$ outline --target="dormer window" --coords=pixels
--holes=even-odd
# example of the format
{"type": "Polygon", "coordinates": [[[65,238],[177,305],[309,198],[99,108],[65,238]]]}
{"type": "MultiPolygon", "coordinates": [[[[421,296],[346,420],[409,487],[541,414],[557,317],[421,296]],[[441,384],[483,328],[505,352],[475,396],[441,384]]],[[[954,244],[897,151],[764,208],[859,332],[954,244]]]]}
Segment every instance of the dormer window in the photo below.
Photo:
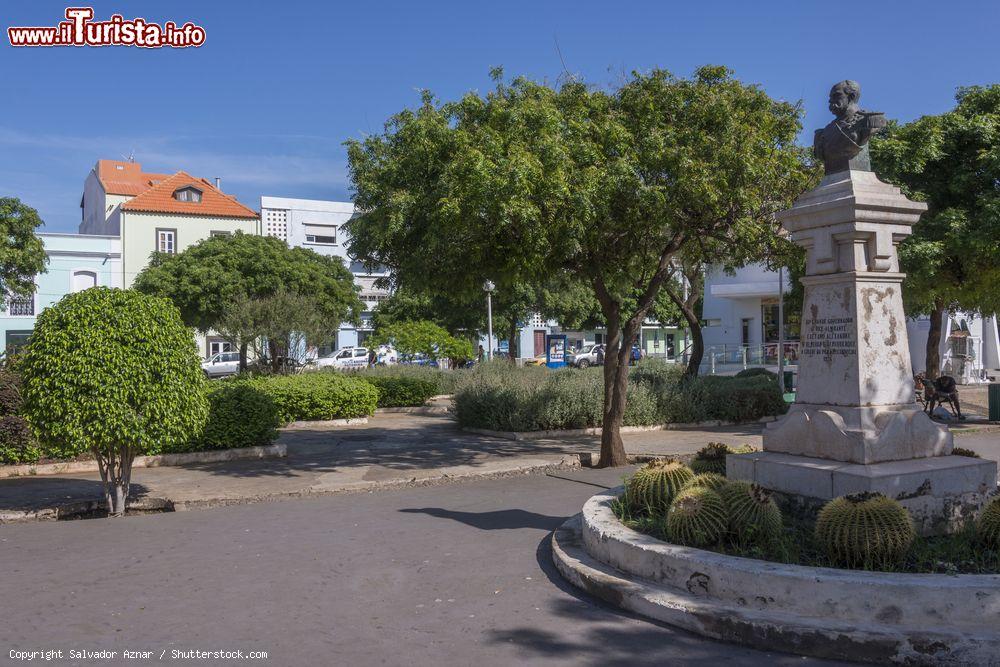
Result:
{"type": "Polygon", "coordinates": [[[174,191],[174,198],[178,201],[185,202],[200,203],[202,199],[202,191],[192,186],[185,186],[174,191]]]}

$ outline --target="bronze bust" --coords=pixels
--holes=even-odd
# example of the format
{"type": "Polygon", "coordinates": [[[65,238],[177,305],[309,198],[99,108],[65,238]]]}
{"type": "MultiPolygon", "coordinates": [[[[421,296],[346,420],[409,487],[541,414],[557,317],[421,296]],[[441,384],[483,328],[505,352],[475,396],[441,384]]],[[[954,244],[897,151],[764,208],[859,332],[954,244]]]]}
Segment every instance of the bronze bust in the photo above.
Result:
{"type": "Polygon", "coordinates": [[[883,113],[866,111],[859,108],[860,84],[851,80],[845,80],[834,85],[830,91],[829,109],[837,117],[823,129],[816,130],[814,140],[814,156],[823,162],[826,174],[832,174],[850,169],[855,170],[871,171],[868,146],[868,141],[873,134],[886,126],[886,120],[883,113]]]}

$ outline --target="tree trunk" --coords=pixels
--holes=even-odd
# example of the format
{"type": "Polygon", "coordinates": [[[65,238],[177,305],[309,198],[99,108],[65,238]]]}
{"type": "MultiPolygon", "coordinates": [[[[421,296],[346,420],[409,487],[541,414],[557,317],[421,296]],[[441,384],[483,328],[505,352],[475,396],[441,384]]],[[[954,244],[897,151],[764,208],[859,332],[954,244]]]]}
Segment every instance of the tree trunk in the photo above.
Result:
{"type": "Polygon", "coordinates": [[[600,457],[597,468],[622,466],[627,464],[627,458],[620,430],[622,425],[626,403],[629,346],[622,342],[622,332],[617,318],[609,318],[607,329],[608,336],[605,347],[604,374],[604,398],[602,416],[602,433],[600,457]]]}
{"type": "Polygon", "coordinates": [[[512,364],[518,356],[517,352],[518,334],[517,325],[516,321],[512,321],[508,339],[508,359],[512,364]]]}
{"type": "Polygon", "coordinates": [[[248,342],[241,342],[239,350],[240,354],[239,369],[240,373],[246,372],[247,368],[247,364],[248,342]]]}
{"type": "Polygon", "coordinates": [[[119,517],[124,516],[129,493],[131,474],[135,453],[131,448],[124,446],[119,446],[106,453],[100,452],[95,452],[103,484],[104,498],[109,517],[119,517]]]}
{"type": "Polygon", "coordinates": [[[682,305],[681,309],[690,330],[692,339],[690,357],[684,374],[689,378],[696,378],[699,372],[699,368],[704,356],[704,342],[702,329],[699,320],[692,309],[682,305]]]}
{"type": "Polygon", "coordinates": [[[941,361],[940,356],[940,346],[943,329],[943,321],[946,310],[944,303],[936,300],[934,309],[930,316],[930,326],[927,339],[925,365],[925,377],[929,379],[933,379],[937,378],[940,372],[941,361]]]}

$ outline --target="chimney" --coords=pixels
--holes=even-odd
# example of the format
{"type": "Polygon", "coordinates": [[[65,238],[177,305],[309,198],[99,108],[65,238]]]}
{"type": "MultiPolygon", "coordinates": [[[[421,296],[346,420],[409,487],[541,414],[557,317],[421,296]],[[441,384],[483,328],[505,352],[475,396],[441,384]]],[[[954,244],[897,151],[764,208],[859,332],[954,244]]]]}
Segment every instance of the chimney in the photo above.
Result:
{"type": "Polygon", "coordinates": [[[219,177],[215,177],[215,188],[221,191],[221,178],[219,177]]]}

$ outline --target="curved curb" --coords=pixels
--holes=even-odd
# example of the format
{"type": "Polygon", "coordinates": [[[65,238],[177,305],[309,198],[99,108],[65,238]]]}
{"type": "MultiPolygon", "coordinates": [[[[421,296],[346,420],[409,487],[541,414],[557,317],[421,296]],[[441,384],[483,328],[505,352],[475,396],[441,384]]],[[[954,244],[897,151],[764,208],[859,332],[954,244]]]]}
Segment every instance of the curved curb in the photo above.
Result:
{"type": "MultiPolygon", "coordinates": [[[[895,662],[922,664],[976,665],[999,664],[1000,638],[989,618],[997,614],[996,609],[981,616],[975,632],[965,628],[941,628],[955,611],[948,603],[924,611],[937,622],[925,621],[908,627],[900,623],[903,608],[909,613],[914,600],[906,598],[906,590],[889,591],[899,597],[899,607],[887,606],[897,613],[880,613],[881,604],[872,607],[870,620],[851,616],[833,605],[824,615],[809,614],[787,602],[788,597],[808,603],[823,602],[821,588],[824,573],[858,577],[858,583],[875,581],[879,574],[892,578],[919,578],[938,577],[943,589],[956,584],[961,588],[974,576],[950,577],[943,575],[891,575],[781,565],[670,545],[627,529],[619,522],[614,534],[595,534],[592,523],[594,507],[615,497],[610,491],[593,497],[581,512],[553,533],[553,560],[565,579],[594,596],[637,614],[708,637],[758,648],[826,658],[878,663],[895,662]],[[737,581],[759,593],[757,599],[726,598],[727,591],[711,590],[710,576],[737,581]],[[705,565],[692,570],[668,558],[657,560],[655,551],[676,551],[676,557],[705,565]],[[783,582],[774,579],[785,572],[800,575],[783,582]],[[677,577],[688,580],[686,587],[668,584],[677,577]],[[629,555],[624,561],[619,548],[628,541],[629,555]],[[636,575],[634,569],[644,569],[648,577],[636,575]],[[608,557],[608,552],[618,550],[620,558],[608,557]]],[[[874,588],[861,601],[862,607],[871,598],[887,594],[874,588]]],[[[966,601],[966,607],[975,607],[974,596],[966,601]]],[[[995,583],[998,577],[980,576],[995,583]]]]}

